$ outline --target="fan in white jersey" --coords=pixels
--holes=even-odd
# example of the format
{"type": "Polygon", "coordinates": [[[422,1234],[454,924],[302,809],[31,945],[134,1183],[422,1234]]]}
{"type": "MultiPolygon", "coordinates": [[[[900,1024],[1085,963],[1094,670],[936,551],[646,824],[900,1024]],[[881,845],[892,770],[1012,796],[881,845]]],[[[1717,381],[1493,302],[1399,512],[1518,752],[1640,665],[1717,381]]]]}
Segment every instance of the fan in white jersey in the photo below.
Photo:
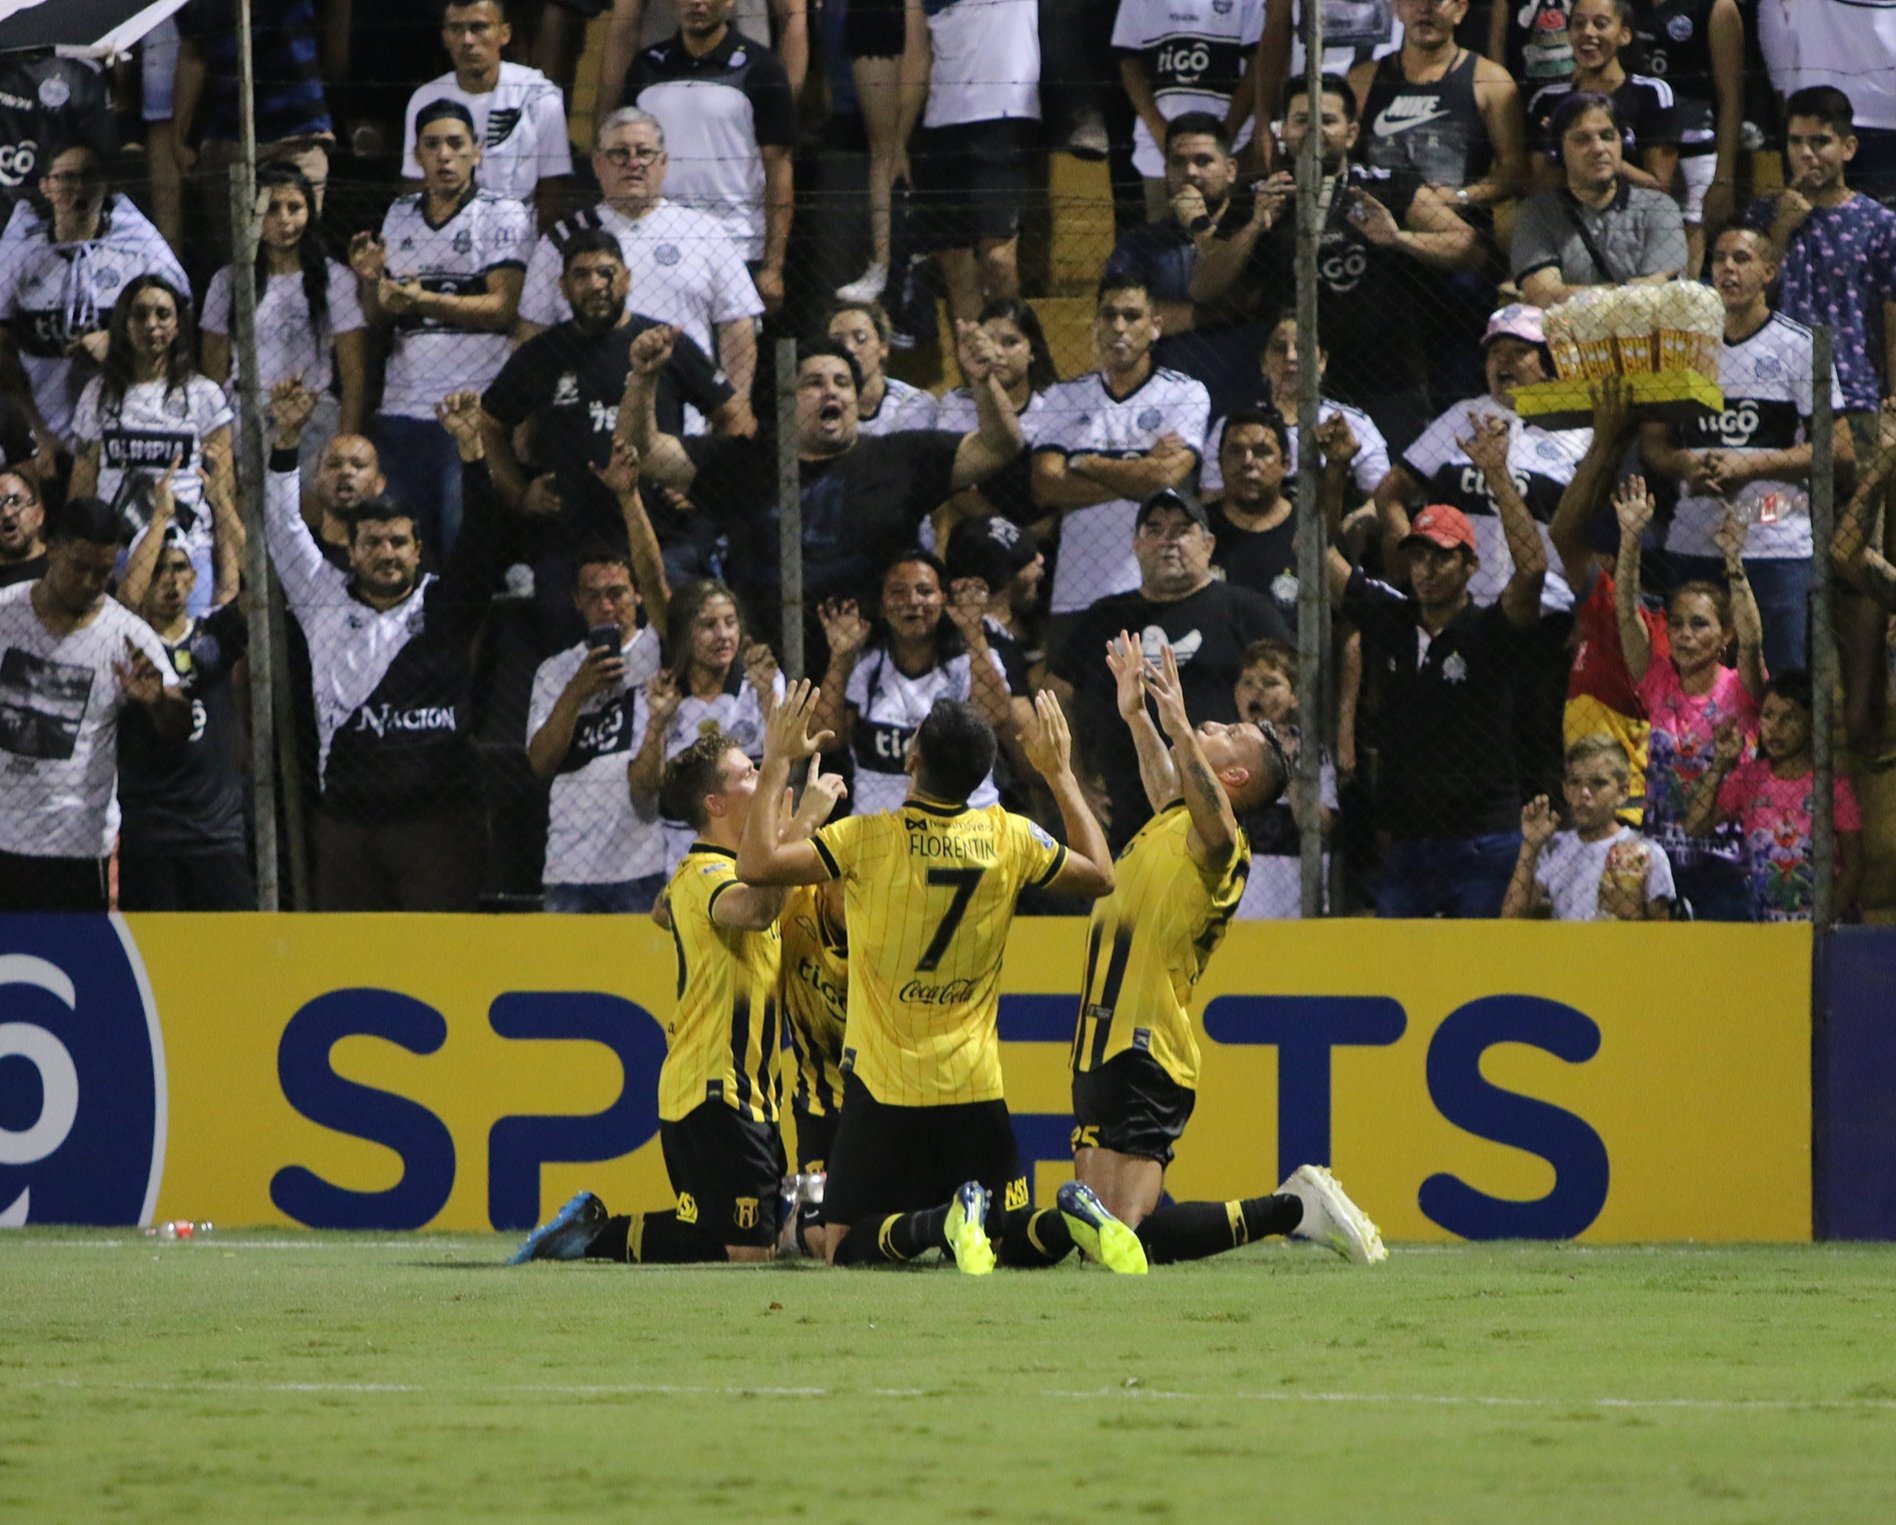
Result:
{"type": "MultiPolygon", "coordinates": [[[[1287,310],[1274,322],[1259,357],[1262,387],[1257,404],[1267,403],[1285,419],[1288,438],[1286,473],[1294,478],[1298,468],[1298,432],[1301,350],[1295,313],[1287,310]]],[[[1352,501],[1371,496],[1389,472],[1391,463],[1385,436],[1367,413],[1349,404],[1321,396],[1318,405],[1319,425],[1341,414],[1359,447],[1351,462],[1352,501]]],[[[1207,434],[1201,488],[1208,497],[1223,490],[1223,482],[1216,446],[1223,433],[1224,418],[1215,421],[1207,434]]],[[[1327,369],[1328,351],[1320,344],[1315,351],[1320,385],[1327,369]]]]}
{"type": "MultiPolygon", "coordinates": [[[[1121,76],[1136,114],[1132,161],[1142,177],[1163,187],[1165,124],[1188,112],[1210,112],[1225,121],[1264,28],[1265,0],[1132,0],[1120,0],[1111,40],[1120,61],[1121,76]]],[[[1241,151],[1250,140],[1255,120],[1246,112],[1230,148],[1241,151]]]]}
{"type": "Polygon", "coordinates": [[[380,235],[357,234],[349,251],[367,318],[391,334],[381,410],[374,427],[392,497],[412,511],[425,543],[446,555],[461,523],[461,466],[452,441],[435,423],[435,406],[451,391],[486,388],[506,362],[533,222],[524,205],[478,188],[474,177],[483,154],[468,108],[457,101],[436,99],[418,111],[416,159],[424,172],[425,190],[399,198],[388,208],[380,235]]]}
{"type": "MultiPolygon", "coordinates": [[[[1742,557],[1763,617],[1765,666],[1772,674],[1807,666],[1807,602],[1811,582],[1813,542],[1809,497],[1814,368],[1812,331],[1770,308],[1768,294],[1780,268],[1769,234],[1745,226],[1720,232],[1712,256],[1713,280],[1725,307],[1718,380],[1725,399],[1723,411],[1680,425],[1649,423],[1642,430],[1642,451],[1648,469],[1678,482],[1680,494],[1665,545],[1678,579],[1719,578],[1725,563],[1713,536],[1729,500],[1750,520],[1742,557]]],[[[1839,462],[1853,458],[1853,441],[1842,414],[1845,403],[1833,364],[1830,377],[1834,448],[1839,462]]]]}
{"type": "Polygon", "coordinates": [[[543,873],[543,905],[548,912],[634,912],[648,910],[663,884],[665,850],[655,802],[636,802],[626,784],[636,695],[660,670],[659,637],[656,625],[636,626],[639,603],[628,561],[617,551],[583,555],[575,574],[573,600],[589,631],[584,641],[542,662],[533,681],[527,727],[529,763],[536,775],[551,780],[549,817],[543,873]]]}
{"type": "Polygon", "coordinates": [[[92,358],[74,358],[71,348],[80,341],[104,332],[113,301],[125,284],[144,272],[161,274],[179,291],[191,290],[184,270],[158,231],[125,196],[107,194],[98,150],[81,144],[56,153],[38,185],[52,212],[44,218],[23,202],[9,223],[0,264],[0,328],[22,363],[30,387],[35,437],[69,445],[73,414],[81,389],[96,370],[92,358]]]}
{"type": "Polygon", "coordinates": [[[1055,615],[1078,613],[1103,597],[1136,589],[1141,579],[1131,543],[1139,503],[1153,493],[1194,480],[1209,419],[1209,398],[1203,383],[1154,363],[1150,350],[1163,331],[1152,298],[1138,278],[1107,276],[1099,284],[1093,338],[1100,369],[1047,390],[1045,420],[1033,442],[1033,491],[1037,506],[1063,515],[1050,609],[1055,615]]]}
{"type": "Polygon", "coordinates": [[[70,486],[74,496],[99,496],[110,502],[129,535],[142,535],[152,518],[152,488],[171,472],[176,531],[198,577],[186,610],[191,618],[203,617],[211,609],[217,559],[211,495],[225,505],[235,504],[230,427],[233,416],[223,389],[194,370],[189,298],[159,275],[146,274],[126,284],[112,310],[103,372],[87,384],[72,426],[77,449],[70,486]]]}
{"type": "Polygon", "coordinates": [[[455,68],[415,90],[405,109],[404,175],[411,180],[424,177],[415,157],[419,109],[438,98],[457,101],[469,110],[483,153],[481,179],[485,188],[529,206],[552,207],[572,167],[564,102],[560,88],[539,70],[502,59],[501,52],[513,35],[501,0],[451,0],[444,9],[441,36],[455,68]]]}
{"type": "MultiPolygon", "coordinates": [[[[997,514],[1019,525],[1029,525],[1041,516],[1033,500],[1031,451],[1045,420],[1045,393],[1061,380],[1036,312],[1020,297],[990,301],[979,314],[980,327],[991,343],[993,374],[1014,414],[1027,449],[982,483],[955,496],[954,508],[965,519],[997,514]]],[[[965,433],[978,427],[979,419],[972,391],[965,385],[943,395],[937,402],[936,429],[965,433]]],[[[923,544],[929,548],[933,530],[932,520],[923,522],[923,544]]]]}
{"type": "MultiPolygon", "coordinates": [[[[256,321],[260,390],[267,395],[282,380],[301,379],[319,394],[318,414],[304,434],[303,464],[313,471],[330,437],[361,434],[366,423],[368,333],[354,274],[328,255],[314,214],[315,192],[300,166],[282,159],[258,167],[257,190],[264,203],[256,265],[256,321]]],[[[204,374],[235,392],[237,384],[231,337],[235,316],[232,267],[226,265],[211,278],[199,320],[204,374]]]]}
{"type": "Polygon", "coordinates": [[[855,359],[861,379],[858,391],[859,435],[878,436],[908,430],[931,430],[937,428],[937,400],[931,393],[885,374],[891,351],[891,325],[886,311],[876,302],[839,303],[832,309],[826,333],[855,359]]]}
{"type": "Polygon", "coordinates": [[[1516,303],[1492,314],[1483,339],[1488,393],[1451,406],[1428,425],[1375,492],[1376,503],[1387,524],[1393,510],[1411,514],[1424,503],[1444,503],[1467,515],[1476,535],[1479,566],[1467,589],[1472,602],[1485,607],[1498,601],[1513,573],[1513,560],[1491,486],[1482,468],[1470,456],[1464,444],[1496,420],[1507,429],[1507,471],[1538,527],[1550,563],[1540,597],[1543,613],[1571,609],[1574,595],[1559,571],[1548,528],[1561,498],[1592,441],[1592,429],[1548,431],[1519,417],[1513,407],[1514,388],[1553,379],[1553,370],[1543,331],[1540,309],[1516,303]]]}
{"type": "Polygon", "coordinates": [[[535,248],[527,268],[515,338],[519,342],[573,314],[560,288],[565,244],[578,232],[595,227],[617,237],[630,275],[628,307],[633,312],[679,328],[720,364],[738,395],[748,396],[755,378],[756,344],[754,321],[765,309],[739,253],[722,224],[707,214],[666,201],[661,195],[668,163],[662,126],[648,112],[622,107],[603,121],[591,163],[604,196],[599,204],[558,221],[535,248]]]}
{"type": "MultiPolygon", "coordinates": [[[[785,686],[767,645],[747,640],[740,607],[731,588],[713,579],[690,582],[672,594],[664,616],[666,666],[634,697],[628,781],[634,800],[647,809],[658,802],[664,764],[705,734],[719,729],[756,762],[762,756],[765,719],[785,686]]],[[[669,873],[689,849],[695,833],[685,820],[664,820],[665,872],[669,873]]]]}
{"type": "MultiPolygon", "coordinates": [[[[830,649],[814,720],[815,728],[832,730],[855,758],[852,813],[862,815],[898,808],[910,789],[906,762],[909,743],[937,700],[947,698],[971,703],[1001,739],[1014,735],[1017,723],[1001,658],[987,642],[985,585],[970,581],[956,585],[951,603],[945,566],[933,554],[912,550],[891,563],[881,579],[879,617],[873,625],[863,619],[855,600],[829,600],[818,610],[830,649]]],[[[998,793],[991,770],[967,799],[975,809],[998,802],[998,793]]]]}

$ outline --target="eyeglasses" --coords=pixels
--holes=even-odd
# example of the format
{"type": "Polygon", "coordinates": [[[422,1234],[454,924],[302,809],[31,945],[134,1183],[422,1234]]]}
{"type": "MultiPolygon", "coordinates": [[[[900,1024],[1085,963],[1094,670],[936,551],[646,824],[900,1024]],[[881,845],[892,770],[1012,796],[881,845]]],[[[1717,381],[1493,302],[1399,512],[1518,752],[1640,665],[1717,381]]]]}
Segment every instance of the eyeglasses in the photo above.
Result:
{"type": "Polygon", "coordinates": [[[35,497],[16,492],[0,496],[0,511],[10,510],[33,506],[38,506],[39,500],[35,497]]]}
{"type": "Polygon", "coordinates": [[[648,145],[641,145],[636,147],[618,147],[598,150],[602,156],[616,168],[625,168],[635,160],[642,164],[648,164],[656,161],[664,156],[664,148],[648,145]]]}

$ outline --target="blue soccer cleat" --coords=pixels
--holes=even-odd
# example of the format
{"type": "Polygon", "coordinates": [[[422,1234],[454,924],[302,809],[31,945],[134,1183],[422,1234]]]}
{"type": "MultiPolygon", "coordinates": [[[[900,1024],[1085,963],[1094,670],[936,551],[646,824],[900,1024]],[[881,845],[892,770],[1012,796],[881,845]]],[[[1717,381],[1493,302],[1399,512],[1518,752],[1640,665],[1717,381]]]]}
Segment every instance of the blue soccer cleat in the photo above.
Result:
{"type": "Polygon", "coordinates": [[[607,1220],[608,1212],[602,1200],[589,1191],[582,1191],[573,1197],[547,1222],[533,1231],[508,1261],[509,1266],[538,1260],[570,1261],[584,1258],[591,1243],[607,1220]]]}

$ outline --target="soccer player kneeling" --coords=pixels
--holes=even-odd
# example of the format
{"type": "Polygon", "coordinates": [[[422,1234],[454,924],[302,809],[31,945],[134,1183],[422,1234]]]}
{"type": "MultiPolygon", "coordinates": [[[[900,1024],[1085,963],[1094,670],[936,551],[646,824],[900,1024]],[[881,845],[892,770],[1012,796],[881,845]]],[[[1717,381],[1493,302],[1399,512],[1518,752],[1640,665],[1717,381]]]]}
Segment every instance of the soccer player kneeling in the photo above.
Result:
{"type": "MultiPolygon", "coordinates": [[[[670,819],[689,820],[698,835],[668,884],[666,902],[679,965],[677,1006],[667,1030],[667,1054],[659,1076],[660,1139],[677,1204],[668,1211],[612,1216],[596,1195],[582,1191],[525,1241],[511,1262],[583,1259],[676,1263],[767,1260],[775,1254],[784,1153],[778,1127],[780,918],[785,892],[739,883],[734,862],[760,776],[740,745],[723,732],[711,732],[666,764],[660,805],[670,819]]],[[[801,808],[786,829],[801,839],[828,817],[844,786],[813,769],[801,808]]]]}
{"type": "Polygon", "coordinates": [[[1290,765],[1269,726],[1207,722],[1194,730],[1186,714],[1174,652],[1162,645],[1158,664],[1147,661],[1138,642],[1123,630],[1108,646],[1107,661],[1116,681],[1119,713],[1132,732],[1144,786],[1155,814],[1127,845],[1116,864],[1116,889],[1091,914],[1081,1006],[1072,1050],[1075,1170],[1108,1214],[1134,1229],[1152,1264],[1203,1258],[1271,1234],[1299,1234],[1364,1264],[1387,1256],[1376,1228],[1321,1166],[1303,1165],[1272,1195],[1226,1202],[1160,1203],[1164,1172],[1194,1106],[1200,1051],[1185,1004],[1242,897],[1251,850],[1236,816],[1270,806],[1289,784],[1290,765]],[[1149,717],[1147,698],[1155,702],[1166,738],[1149,717]]]}
{"type": "MultiPolygon", "coordinates": [[[[1004,1098],[997,1028],[999,971],[1018,892],[1029,883],[1097,899],[1114,885],[1109,850],[1072,773],[1067,724],[1052,694],[1041,694],[1025,749],[1058,803],[1069,841],[1063,847],[1037,825],[1000,807],[970,808],[966,801],[994,763],[995,735],[969,705],[938,700],[908,745],[909,793],[897,810],[834,821],[806,841],[778,837],[779,795],[793,762],[820,751],[830,733],[808,734],[817,695],[805,681],[782,699],[767,723],[763,766],[738,858],[738,874],[748,885],[843,882],[849,951],[844,1097],[829,1164],[823,1208],[834,1264],[903,1263],[931,1249],[951,1250],[961,1271],[981,1275],[1002,1263],[1044,1265],[1067,1253],[1090,1225],[1059,1210],[1031,1211],[1004,1098]]],[[[1110,1223],[1130,1251],[1138,1247],[1124,1226],[1110,1223]]]]}

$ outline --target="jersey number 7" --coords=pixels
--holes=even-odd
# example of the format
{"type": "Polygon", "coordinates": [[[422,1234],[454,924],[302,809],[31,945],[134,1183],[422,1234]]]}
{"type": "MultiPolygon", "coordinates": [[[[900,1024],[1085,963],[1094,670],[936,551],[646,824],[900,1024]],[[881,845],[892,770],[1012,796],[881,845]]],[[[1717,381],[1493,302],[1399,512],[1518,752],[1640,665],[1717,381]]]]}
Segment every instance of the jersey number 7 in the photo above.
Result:
{"type": "Polygon", "coordinates": [[[969,902],[985,870],[981,868],[931,868],[925,873],[928,885],[948,885],[953,887],[952,899],[930,943],[915,967],[918,972],[930,972],[936,970],[966,912],[969,902]]]}

